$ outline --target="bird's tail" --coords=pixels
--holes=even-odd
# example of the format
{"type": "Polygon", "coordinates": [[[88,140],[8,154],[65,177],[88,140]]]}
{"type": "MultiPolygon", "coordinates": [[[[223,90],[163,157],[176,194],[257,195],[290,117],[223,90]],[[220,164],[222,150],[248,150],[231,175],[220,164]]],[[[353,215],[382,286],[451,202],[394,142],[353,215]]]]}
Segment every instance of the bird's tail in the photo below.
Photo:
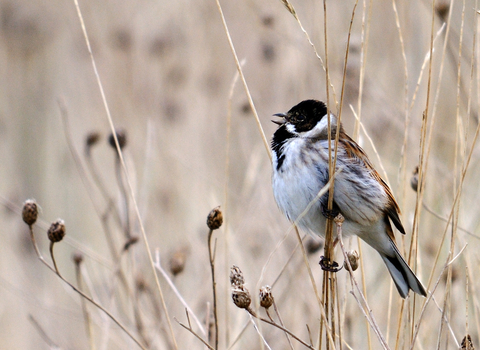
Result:
{"type": "Polygon", "coordinates": [[[427,294],[424,287],[417,277],[408,265],[401,255],[398,249],[392,240],[392,246],[395,254],[392,256],[388,256],[382,253],[381,255],[388,269],[400,295],[404,298],[406,298],[410,289],[419,295],[426,296],[427,294]]]}

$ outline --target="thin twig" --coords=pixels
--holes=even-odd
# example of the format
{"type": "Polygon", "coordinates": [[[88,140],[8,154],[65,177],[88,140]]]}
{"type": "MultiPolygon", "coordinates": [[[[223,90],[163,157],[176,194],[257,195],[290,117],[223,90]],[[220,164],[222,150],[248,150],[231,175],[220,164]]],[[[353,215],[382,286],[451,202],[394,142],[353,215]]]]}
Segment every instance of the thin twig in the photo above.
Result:
{"type": "Polygon", "coordinates": [[[209,259],[211,271],[212,284],[213,296],[213,312],[214,316],[215,336],[215,350],[218,349],[218,328],[217,305],[216,287],[215,274],[215,247],[212,252],[212,249],[211,239],[213,235],[213,229],[210,228],[208,236],[208,243],[209,259]]]}
{"type": "MultiPolygon", "coordinates": [[[[276,304],[274,300],[273,303],[274,310],[282,327],[284,327],[284,324],[279,312],[276,304]]],[[[287,339],[290,347],[293,350],[293,345],[287,333],[285,333],[287,339]]],[[[273,322],[273,320],[268,311],[268,309],[265,310],[271,321],[273,322]]]]}
{"type": "Polygon", "coordinates": [[[219,0],[216,0],[217,7],[220,15],[229,44],[231,50],[236,64],[237,69],[243,84],[250,106],[254,115],[259,132],[270,160],[272,160],[272,156],[270,152],[270,148],[262,126],[249,89],[239,60],[234,46],[229,31],[219,0]]]}
{"type": "MultiPolygon", "coordinates": [[[[174,316],[174,320],[181,326],[190,332],[198,339],[207,347],[211,350],[216,350],[210,345],[195,332],[191,327],[189,321],[189,326],[187,326],[178,321],[174,316]]],[[[188,312],[186,309],[187,317],[188,319],[188,312]]]]}
{"type": "Polygon", "coordinates": [[[205,336],[207,335],[206,331],[201,323],[193,311],[188,305],[185,300],[180,293],[171,279],[163,268],[160,263],[160,256],[159,251],[157,248],[155,255],[156,256],[155,261],[155,266],[157,270],[161,273],[165,280],[171,288],[174,293],[180,301],[185,308],[188,313],[191,314],[195,322],[199,328],[202,334],[205,336]]]}
{"type": "Polygon", "coordinates": [[[49,337],[45,331],[38,322],[32,315],[29,315],[29,319],[30,321],[33,325],[40,335],[42,339],[43,339],[50,349],[54,349],[58,350],[62,348],[55,344],[53,340],[49,337]]]}
{"type": "Polygon", "coordinates": [[[299,342],[306,347],[312,350],[316,350],[313,346],[308,344],[299,338],[294,334],[290,331],[284,327],[276,323],[257,315],[251,308],[249,308],[245,310],[252,316],[260,320],[261,321],[276,327],[281,330],[288,334],[293,338],[299,342]]]}
{"type": "MultiPolygon", "coordinates": [[[[81,297],[81,302],[82,308],[85,324],[86,333],[88,338],[91,350],[96,350],[95,343],[93,337],[93,329],[90,316],[85,299],[81,297]]],[[[83,284],[82,280],[81,267],[81,259],[75,260],[75,268],[77,285],[81,290],[83,284]]]]}
{"type": "Polygon", "coordinates": [[[250,320],[253,325],[254,328],[261,339],[263,344],[270,350],[272,350],[272,348],[270,347],[265,339],[258,328],[254,320],[252,315],[250,315],[250,320]]]}
{"type": "Polygon", "coordinates": [[[362,300],[360,301],[352,289],[351,293],[354,297],[359,305],[362,311],[368,320],[370,325],[374,331],[378,338],[381,344],[384,349],[390,349],[378,326],[373,315],[372,311],[363,295],[353,274],[353,270],[351,266],[343,243],[342,232],[342,224],[344,220],[343,216],[340,214],[335,218],[335,222],[337,227],[337,237],[341,247],[344,257],[346,264],[347,262],[348,270],[352,282],[360,296],[362,300]]]}
{"type": "MultiPolygon", "coordinates": [[[[102,311],[113,321],[142,349],[146,349],[133,335],[128,329],[107,310],[101,305],[91,298],[78,288],[73,285],[60,274],[56,268],[48,264],[41,254],[38,248],[33,231],[32,225],[29,225],[30,231],[31,240],[38,258],[41,262],[51,270],[56,275],[76,292],[79,294],[102,311]]],[[[53,259],[53,253],[51,250],[52,254],[53,259]]]]}

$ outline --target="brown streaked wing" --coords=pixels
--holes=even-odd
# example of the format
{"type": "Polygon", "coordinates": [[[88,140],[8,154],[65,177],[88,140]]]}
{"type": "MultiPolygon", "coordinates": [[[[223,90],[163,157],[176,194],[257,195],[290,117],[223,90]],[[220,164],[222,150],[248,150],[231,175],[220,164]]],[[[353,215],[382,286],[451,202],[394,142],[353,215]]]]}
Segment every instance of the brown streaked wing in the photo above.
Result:
{"type": "MultiPolygon", "coordinates": [[[[374,168],[367,156],[361,147],[342,130],[340,135],[340,139],[344,145],[345,151],[351,158],[355,158],[360,160],[370,170],[370,174],[383,186],[388,198],[389,204],[385,211],[385,212],[392,221],[397,229],[403,234],[405,234],[405,230],[403,226],[399,217],[400,209],[389,187],[374,168]]],[[[395,241],[392,232],[391,238],[395,241]]]]}

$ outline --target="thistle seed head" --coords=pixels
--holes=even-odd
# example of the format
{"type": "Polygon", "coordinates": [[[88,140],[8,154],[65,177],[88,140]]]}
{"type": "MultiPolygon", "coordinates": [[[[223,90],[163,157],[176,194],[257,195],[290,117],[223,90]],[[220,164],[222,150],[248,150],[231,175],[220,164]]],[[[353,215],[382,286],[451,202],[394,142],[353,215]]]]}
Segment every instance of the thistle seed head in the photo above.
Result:
{"type": "Polygon", "coordinates": [[[470,335],[468,333],[463,339],[461,345],[461,350],[474,350],[474,346],[470,335]]]}
{"type": "MultiPolygon", "coordinates": [[[[346,253],[348,260],[352,269],[352,272],[358,269],[359,263],[359,255],[357,251],[353,250],[351,250],[346,253]]],[[[347,261],[344,261],[344,268],[348,270],[349,270],[349,267],[347,261]]]]}
{"type": "Polygon", "coordinates": [[[416,192],[418,191],[419,173],[419,169],[417,165],[414,170],[412,175],[410,184],[411,184],[412,189],[416,192]]]}
{"type": "Polygon", "coordinates": [[[72,258],[74,262],[77,266],[81,264],[82,263],[84,258],[82,253],[78,252],[77,252],[72,255],[72,258]]]}
{"type": "Polygon", "coordinates": [[[52,223],[48,231],[48,236],[49,240],[53,243],[60,242],[63,238],[65,235],[65,231],[66,231],[65,227],[64,222],[62,219],[58,219],[58,220],[52,223]]]}
{"type": "Polygon", "coordinates": [[[235,286],[233,290],[232,291],[232,299],[234,303],[238,308],[247,309],[248,309],[251,303],[251,297],[249,291],[242,285],[238,286],[235,286]]]}
{"type": "Polygon", "coordinates": [[[185,267],[188,252],[188,248],[182,247],[174,252],[171,256],[169,262],[169,264],[170,272],[175,276],[183,271],[185,267]]]}
{"type": "Polygon", "coordinates": [[[265,308],[266,309],[267,309],[273,305],[274,299],[270,286],[266,285],[261,288],[259,294],[260,306],[265,308]]]}
{"type": "Polygon", "coordinates": [[[245,280],[242,272],[238,266],[234,265],[231,268],[230,276],[230,280],[232,287],[241,286],[242,286],[245,284],[245,280]]]}
{"type": "Polygon", "coordinates": [[[221,211],[219,206],[210,211],[207,218],[207,225],[210,230],[215,230],[221,227],[221,226],[223,222],[223,215],[221,211]]]}
{"type": "Polygon", "coordinates": [[[100,133],[96,131],[92,131],[87,134],[85,141],[86,147],[89,148],[97,144],[101,137],[101,135],[100,133]]]}
{"type": "MultiPolygon", "coordinates": [[[[126,132],[123,128],[119,128],[115,130],[116,135],[120,149],[122,149],[126,146],[127,140],[126,132]]],[[[109,135],[108,142],[112,148],[116,150],[116,146],[115,139],[113,135],[113,133],[112,133],[109,135]]]]}
{"type": "Polygon", "coordinates": [[[38,217],[38,208],[36,203],[34,199],[29,199],[24,202],[22,213],[22,216],[23,220],[27,225],[32,226],[36,221],[38,217]]]}

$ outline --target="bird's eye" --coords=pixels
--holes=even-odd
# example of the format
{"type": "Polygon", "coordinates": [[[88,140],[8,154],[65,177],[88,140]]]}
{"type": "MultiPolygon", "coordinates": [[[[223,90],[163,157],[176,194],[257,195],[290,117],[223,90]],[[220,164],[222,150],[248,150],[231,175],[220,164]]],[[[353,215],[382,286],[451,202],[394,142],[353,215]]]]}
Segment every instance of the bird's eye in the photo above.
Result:
{"type": "Polygon", "coordinates": [[[304,115],[300,114],[296,116],[296,121],[298,122],[302,122],[304,121],[306,117],[304,115]]]}

